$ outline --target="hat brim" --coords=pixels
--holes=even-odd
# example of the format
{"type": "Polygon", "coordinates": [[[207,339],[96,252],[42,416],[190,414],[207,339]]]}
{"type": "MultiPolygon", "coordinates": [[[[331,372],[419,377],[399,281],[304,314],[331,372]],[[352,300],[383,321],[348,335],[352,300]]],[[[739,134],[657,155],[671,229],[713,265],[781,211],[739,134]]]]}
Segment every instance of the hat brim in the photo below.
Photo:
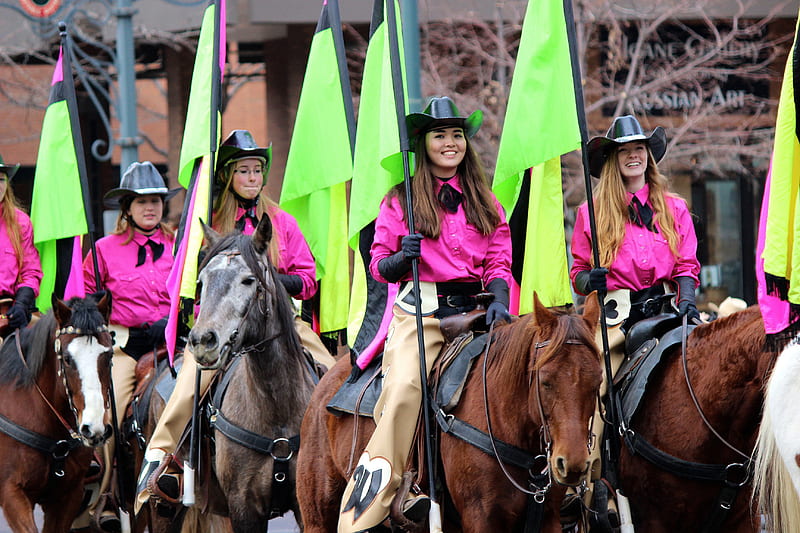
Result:
{"type": "Polygon", "coordinates": [[[414,113],[407,115],[406,120],[410,149],[413,151],[417,142],[418,137],[437,127],[462,127],[467,138],[472,138],[479,130],[483,121],[483,112],[480,110],[476,110],[467,117],[459,117],[437,118],[425,113],[414,113]]]}
{"type": "Polygon", "coordinates": [[[643,142],[647,143],[656,163],[660,162],[666,153],[667,143],[665,130],[660,126],[655,128],[649,136],[641,135],[632,136],[622,141],[604,136],[599,136],[592,139],[587,143],[587,148],[589,164],[590,174],[595,177],[599,178],[604,164],[611,149],[617,146],[631,142],[643,142]]]}
{"type": "Polygon", "coordinates": [[[20,164],[10,165],[0,164],[0,172],[5,172],[9,180],[11,180],[20,168],[20,164]]]}
{"type": "Polygon", "coordinates": [[[118,209],[123,198],[127,196],[138,196],[154,194],[162,196],[165,202],[174,197],[182,188],[167,189],[162,187],[161,188],[145,189],[136,190],[125,188],[119,188],[113,189],[104,195],[104,205],[111,209],[118,209]]]}
{"type": "Polygon", "coordinates": [[[264,167],[263,173],[265,182],[271,168],[272,152],[272,143],[268,147],[249,150],[244,150],[239,148],[231,149],[229,147],[221,147],[220,149],[218,162],[216,168],[217,181],[221,182],[220,176],[220,172],[229,164],[243,159],[254,158],[262,160],[264,167]],[[228,150],[223,150],[224,148],[228,148],[228,150]]]}

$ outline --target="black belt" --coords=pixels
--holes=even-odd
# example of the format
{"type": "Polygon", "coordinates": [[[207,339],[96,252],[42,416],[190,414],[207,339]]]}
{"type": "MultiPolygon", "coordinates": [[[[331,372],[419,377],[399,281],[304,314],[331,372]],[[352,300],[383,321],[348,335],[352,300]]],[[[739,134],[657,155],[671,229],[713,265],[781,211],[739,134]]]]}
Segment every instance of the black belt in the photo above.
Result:
{"type": "Polygon", "coordinates": [[[438,302],[440,307],[447,307],[456,308],[474,306],[478,304],[475,295],[482,292],[483,288],[481,282],[442,282],[436,284],[438,296],[438,302]]]}

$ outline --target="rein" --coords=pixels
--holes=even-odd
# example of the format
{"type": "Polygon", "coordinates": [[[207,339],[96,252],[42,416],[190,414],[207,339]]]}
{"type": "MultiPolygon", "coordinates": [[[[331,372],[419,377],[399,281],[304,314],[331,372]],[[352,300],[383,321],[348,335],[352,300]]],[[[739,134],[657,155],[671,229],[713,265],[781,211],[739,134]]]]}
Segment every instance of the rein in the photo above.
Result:
{"type": "MultiPolygon", "coordinates": [[[[545,416],[541,399],[538,369],[532,372],[533,375],[529,378],[529,387],[535,380],[537,406],[541,422],[542,443],[545,450],[544,454],[537,455],[533,458],[534,463],[544,460],[544,466],[539,474],[534,473],[532,466],[529,470],[531,477],[530,486],[536,490],[529,490],[520,485],[510,474],[505,467],[502,457],[497,448],[497,440],[494,438],[489,408],[487,378],[487,372],[489,349],[491,343],[494,324],[489,329],[489,336],[484,353],[484,358],[482,372],[482,379],[484,402],[484,410],[487,423],[487,431],[494,455],[501,470],[510,483],[519,491],[532,497],[537,504],[543,504],[547,493],[552,488],[553,478],[550,469],[550,463],[552,444],[552,439],[549,425],[545,416]],[[544,485],[536,485],[543,477],[545,481],[544,485]]],[[[534,343],[534,352],[549,345],[551,340],[534,343]]],[[[563,344],[582,345],[580,341],[568,339],[563,344]]]]}
{"type": "MultiPolygon", "coordinates": [[[[65,476],[64,467],[65,461],[70,452],[82,445],[82,439],[75,429],[65,419],[57,410],[34,379],[33,384],[39,395],[50,410],[58,419],[69,435],[69,439],[53,439],[23,427],[0,414],[0,431],[22,443],[41,452],[52,455],[54,461],[51,473],[57,477],[65,476]]],[[[86,331],[70,326],[56,330],[55,334],[54,349],[57,355],[59,363],[58,375],[61,376],[70,409],[77,424],[78,416],[77,411],[72,400],[72,393],[67,382],[61,346],[60,337],[67,334],[78,336],[93,336],[107,330],[106,325],[102,325],[95,331],[86,331]]],[[[32,374],[25,358],[21,344],[19,332],[14,335],[18,354],[23,365],[28,372],[32,374]]]]}
{"type": "Polygon", "coordinates": [[[724,445],[742,457],[748,462],[751,460],[751,456],[744,453],[727,441],[713,426],[709,421],[700,405],[693,388],[688,371],[687,354],[687,339],[688,335],[687,320],[687,315],[684,314],[682,328],[681,349],[682,365],[686,383],[691,397],[699,415],[706,426],[724,445]]]}

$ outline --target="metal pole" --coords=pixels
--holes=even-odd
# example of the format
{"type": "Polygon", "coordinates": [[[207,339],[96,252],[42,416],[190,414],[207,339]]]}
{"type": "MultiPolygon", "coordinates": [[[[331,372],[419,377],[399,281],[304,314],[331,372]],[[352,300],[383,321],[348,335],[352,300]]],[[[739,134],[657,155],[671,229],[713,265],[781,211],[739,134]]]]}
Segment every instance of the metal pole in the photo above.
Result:
{"type": "Polygon", "coordinates": [[[416,112],[421,110],[423,106],[421,93],[420,36],[418,13],[418,0],[400,0],[402,28],[405,60],[409,112],[416,112]]]}
{"type": "MultiPolygon", "coordinates": [[[[422,413],[426,461],[429,483],[428,490],[431,502],[429,514],[429,533],[441,533],[441,513],[436,493],[432,438],[430,423],[431,408],[427,384],[427,368],[421,308],[420,287],[418,259],[413,259],[411,265],[417,334],[421,393],[422,397],[421,413],[422,413]]],[[[406,202],[407,208],[407,223],[410,234],[415,232],[409,161],[409,142],[405,117],[405,98],[404,94],[399,41],[397,30],[397,14],[395,10],[395,0],[386,0],[386,7],[392,80],[399,134],[400,148],[403,164],[406,202]]]]}
{"type": "Polygon", "coordinates": [[[132,0],[117,0],[113,13],[117,20],[116,66],[118,74],[118,83],[119,103],[118,108],[120,124],[120,136],[117,143],[121,146],[120,178],[126,169],[134,162],[138,161],[138,146],[142,141],[138,134],[137,113],[137,100],[135,86],[134,55],[134,43],[132,25],[132,17],[138,11],[131,7],[132,0]]]}

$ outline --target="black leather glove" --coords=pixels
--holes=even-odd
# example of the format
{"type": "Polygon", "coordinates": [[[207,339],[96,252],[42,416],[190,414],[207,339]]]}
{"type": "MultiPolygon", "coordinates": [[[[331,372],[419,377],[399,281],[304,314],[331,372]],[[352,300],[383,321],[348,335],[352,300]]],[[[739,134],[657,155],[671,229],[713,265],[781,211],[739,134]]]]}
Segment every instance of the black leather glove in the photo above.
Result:
{"type": "Polygon", "coordinates": [[[149,329],[151,328],[143,327],[134,327],[129,329],[129,335],[126,345],[122,347],[122,351],[138,361],[142,355],[153,351],[153,345],[149,329]]]}
{"type": "Polygon", "coordinates": [[[679,316],[688,316],[689,321],[700,321],[700,315],[696,306],[695,291],[695,280],[688,276],[679,276],[674,279],[678,285],[678,308],[679,316]]]}
{"type": "Polygon", "coordinates": [[[416,233],[403,236],[401,240],[401,251],[381,260],[378,265],[378,269],[381,275],[388,281],[393,283],[398,281],[406,274],[410,271],[412,260],[421,257],[421,241],[423,237],[420,233],[416,233]]]}
{"type": "Polygon", "coordinates": [[[9,310],[7,314],[8,320],[8,324],[12,329],[23,328],[30,322],[32,310],[35,306],[35,295],[32,288],[23,286],[18,289],[15,296],[14,303],[9,310]]]}
{"type": "Polygon", "coordinates": [[[288,274],[284,274],[278,273],[277,276],[278,279],[284,287],[290,296],[295,296],[299,295],[303,288],[303,281],[301,277],[297,275],[288,274]]]}
{"type": "Polygon", "coordinates": [[[607,294],[607,282],[606,277],[608,273],[608,269],[602,267],[578,272],[575,278],[575,287],[577,291],[585,295],[587,295],[593,291],[597,291],[603,294],[607,294]]]}
{"type": "Polygon", "coordinates": [[[509,299],[509,288],[506,282],[500,278],[496,278],[489,283],[486,287],[487,291],[492,293],[496,296],[494,300],[487,309],[486,318],[486,324],[490,325],[496,321],[503,320],[507,322],[511,322],[511,317],[508,311],[509,299]]]}
{"type": "Polygon", "coordinates": [[[147,331],[150,343],[150,350],[163,345],[166,343],[165,336],[165,330],[168,323],[168,315],[151,324],[147,331]]]}
{"type": "Polygon", "coordinates": [[[421,255],[421,241],[423,237],[421,233],[416,233],[403,236],[401,240],[401,251],[405,260],[410,263],[413,259],[418,259],[421,255]]]}

